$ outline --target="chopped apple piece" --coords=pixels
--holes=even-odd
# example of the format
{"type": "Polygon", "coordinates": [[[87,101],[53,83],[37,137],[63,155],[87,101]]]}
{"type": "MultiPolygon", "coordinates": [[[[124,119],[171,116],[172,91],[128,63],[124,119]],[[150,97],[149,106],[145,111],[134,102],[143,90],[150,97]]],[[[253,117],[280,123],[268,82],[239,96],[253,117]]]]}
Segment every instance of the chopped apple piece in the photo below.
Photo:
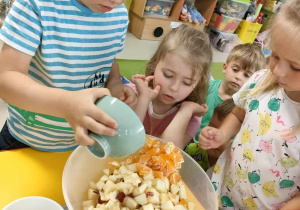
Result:
{"type": "Polygon", "coordinates": [[[164,201],[166,202],[162,202],[161,205],[161,210],[174,210],[174,206],[172,202],[170,201],[164,201]]]}
{"type": "Polygon", "coordinates": [[[170,186],[170,183],[168,178],[164,176],[163,179],[165,181],[166,185],[166,189],[169,190],[170,186]]]}
{"type": "Polygon", "coordinates": [[[136,163],[134,163],[127,166],[128,171],[129,170],[133,172],[137,172],[136,163]]]}
{"type": "Polygon", "coordinates": [[[108,180],[103,188],[105,194],[107,195],[111,192],[115,191],[117,189],[117,185],[115,183],[110,180],[108,180]]]}
{"type": "Polygon", "coordinates": [[[171,186],[171,193],[175,195],[179,192],[180,189],[177,185],[173,184],[171,186]]]}
{"type": "Polygon", "coordinates": [[[153,173],[151,172],[148,174],[144,175],[144,180],[150,180],[154,179],[153,173]]]}
{"type": "Polygon", "coordinates": [[[179,198],[182,199],[187,199],[187,197],[186,190],[184,185],[181,185],[180,187],[179,194],[179,198]]]}
{"type": "Polygon", "coordinates": [[[140,194],[144,193],[147,188],[148,187],[146,183],[142,183],[138,188],[138,189],[140,193],[140,194]]]}
{"type": "Polygon", "coordinates": [[[107,175],[103,175],[100,179],[100,181],[106,182],[108,180],[108,176],[107,175]]]}
{"type": "Polygon", "coordinates": [[[88,192],[88,199],[90,200],[94,200],[98,199],[99,195],[99,192],[95,190],[91,189],[89,189],[88,192]]]}
{"type": "Polygon", "coordinates": [[[157,182],[155,187],[158,192],[162,193],[167,192],[166,183],[165,181],[158,179],[157,178],[157,182]]]}
{"type": "Polygon", "coordinates": [[[145,193],[144,193],[140,195],[135,197],[136,198],[134,198],[137,203],[143,206],[144,205],[148,203],[148,201],[145,193]]]}
{"type": "Polygon", "coordinates": [[[194,203],[190,201],[188,201],[187,204],[188,210],[194,210],[195,208],[195,203],[194,203]]]}
{"type": "Polygon", "coordinates": [[[109,199],[114,202],[119,202],[116,198],[118,193],[120,192],[117,190],[114,191],[110,193],[109,194],[109,199]]]}
{"type": "Polygon", "coordinates": [[[90,181],[90,185],[89,185],[91,189],[97,190],[95,189],[97,189],[96,184],[94,181],[90,181]]]}
{"type": "Polygon", "coordinates": [[[146,191],[146,195],[149,203],[155,204],[159,204],[159,193],[153,188],[147,188],[146,191]]]}
{"type": "Polygon", "coordinates": [[[100,180],[100,182],[99,180],[96,184],[96,188],[99,190],[102,190],[105,184],[104,182],[100,180]]]}
{"type": "Polygon", "coordinates": [[[126,196],[124,199],[123,204],[130,209],[134,209],[137,208],[138,204],[133,198],[126,196]]]}
{"type": "Polygon", "coordinates": [[[104,174],[108,176],[110,175],[110,170],[107,168],[103,170],[104,174]]]}
{"type": "Polygon", "coordinates": [[[187,210],[184,206],[180,205],[176,205],[175,208],[175,210],[187,210]]]}
{"type": "Polygon", "coordinates": [[[82,204],[83,207],[95,206],[95,202],[96,204],[95,200],[85,200],[87,201],[83,201],[82,204]]]}
{"type": "Polygon", "coordinates": [[[140,209],[145,210],[154,210],[153,205],[152,204],[148,204],[141,207],[143,208],[140,209]]]}

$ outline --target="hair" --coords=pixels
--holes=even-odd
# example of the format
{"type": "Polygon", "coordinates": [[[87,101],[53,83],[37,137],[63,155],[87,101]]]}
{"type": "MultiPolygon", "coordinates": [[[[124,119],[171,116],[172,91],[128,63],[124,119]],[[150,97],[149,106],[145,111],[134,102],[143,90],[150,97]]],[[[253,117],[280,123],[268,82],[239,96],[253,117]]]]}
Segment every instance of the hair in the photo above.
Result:
{"type": "MultiPolygon", "coordinates": [[[[298,41],[300,40],[299,38],[300,28],[300,0],[290,0],[281,5],[280,11],[274,16],[269,25],[270,30],[268,35],[268,39],[271,47],[276,43],[273,43],[271,37],[272,37],[277,33],[279,33],[277,29],[280,24],[284,24],[286,26],[290,27],[290,30],[285,32],[291,36],[288,37],[292,37],[298,41]]],[[[250,92],[250,95],[254,95],[259,92],[267,92],[273,90],[278,90],[279,86],[277,82],[275,77],[269,69],[266,74],[265,74],[262,82],[250,92]]],[[[296,134],[300,132],[300,125],[298,125],[291,132],[283,134],[284,135],[296,134]]]]}
{"type": "Polygon", "coordinates": [[[234,102],[232,98],[228,98],[230,99],[227,99],[223,101],[219,104],[218,105],[214,110],[214,113],[216,113],[219,120],[222,121],[223,121],[228,114],[232,112],[232,111],[235,107],[235,106],[234,102]]]}
{"type": "MultiPolygon", "coordinates": [[[[181,24],[180,26],[171,30],[164,38],[161,42],[157,50],[148,63],[146,67],[145,75],[150,76],[154,75],[154,72],[158,63],[163,60],[168,53],[176,54],[182,58],[190,64],[192,68],[192,76],[198,76],[199,74],[199,79],[194,89],[190,94],[184,101],[190,101],[202,104],[206,102],[206,96],[210,75],[210,67],[212,59],[212,50],[209,38],[205,33],[196,29],[190,27],[185,24],[181,24]]],[[[153,82],[151,82],[149,86],[153,87],[153,82]]]]}
{"type": "Polygon", "coordinates": [[[246,43],[248,44],[240,44],[234,47],[230,52],[227,59],[226,63],[228,64],[233,61],[237,63],[241,68],[247,71],[255,72],[264,68],[265,68],[266,64],[266,60],[263,54],[260,46],[256,44],[252,44],[246,43]]]}

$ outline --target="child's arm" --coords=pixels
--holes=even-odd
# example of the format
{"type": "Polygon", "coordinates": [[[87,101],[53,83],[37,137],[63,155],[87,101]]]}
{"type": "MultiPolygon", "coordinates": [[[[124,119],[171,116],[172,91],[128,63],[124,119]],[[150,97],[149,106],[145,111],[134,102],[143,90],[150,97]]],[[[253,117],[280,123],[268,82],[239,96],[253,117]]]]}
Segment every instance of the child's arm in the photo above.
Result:
{"type": "Polygon", "coordinates": [[[287,203],[284,207],[279,210],[294,210],[299,209],[300,203],[300,194],[299,194],[293,198],[289,201],[287,203]]]}
{"type": "Polygon", "coordinates": [[[206,149],[216,148],[220,147],[221,150],[225,149],[227,145],[226,143],[232,139],[239,131],[245,116],[245,112],[242,108],[236,107],[235,107],[231,113],[227,116],[221,125],[219,129],[207,126],[208,127],[204,127],[199,135],[199,146],[202,148],[208,150],[206,149]]]}
{"type": "Polygon", "coordinates": [[[153,89],[149,88],[149,82],[154,79],[154,76],[150,76],[146,77],[145,75],[135,75],[131,77],[131,82],[135,84],[138,94],[138,100],[137,105],[135,109],[136,114],[138,115],[142,122],[143,122],[147,111],[149,106],[150,101],[151,101],[155,98],[156,98],[160,90],[160,86],[157,86],[153,89]]]}
{"type": "Polygon", "coordinates": [[[110,91],[112,95],[113,96],[118,98],[123,101],[127,104],[132,108],[136,108],[135,107],[137,104],[137,100],[135,92],[131,88],[127,86],[122,84],[120,77],[122,77],[120,75],[119,66],[115,59],[112,65],[111,70],[109,74],[108,79],[106,83],[106,86],[110,91]]]}
{"type": "Polygon", "coordinates": [[[204,104],[205,105],[200,105],[196,103],[187,101],[182,103],[181,104],[180,108],[176,115],[172,121],[165,130],[162,135],[161,138],[168,141],[172,141],[176,146],[182,149],[191,141],[191,137],[186,134],[186,132],[188,125],[190,121],[193,116],[197,116],[199,117],[204,115],[208,110],[207,106],[204,104]]]}
{"type": "Polygon", "coordinates": [[[88,136],[88,129],[96,133],[107,135],[115,135],[116,122],[94,104],[97,99],[110,94],[109,90],[105,88],[93,88],[76,91],[68,91],[57,88],[52,88],[42,85],[31,79],[28,75],[28,70],[32,57],[13,48],[6,44],[4,44],[0,56],[0,61],[1,65],[0,70],[0,98],[7,102],[26,110],[59,117],[65,118],[74,130],[75,132],[75,139],[78,144],[87,145],[95,143],[93,139],[88,136]]]}

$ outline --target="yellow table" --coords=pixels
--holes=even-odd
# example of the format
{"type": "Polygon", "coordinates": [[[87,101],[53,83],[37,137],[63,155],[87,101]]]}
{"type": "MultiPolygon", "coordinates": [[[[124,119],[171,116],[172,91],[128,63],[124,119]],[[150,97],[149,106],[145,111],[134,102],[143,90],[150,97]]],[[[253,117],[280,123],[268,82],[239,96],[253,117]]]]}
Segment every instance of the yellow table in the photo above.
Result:
{"type": "Polygon", "coordinates": [[[65,205],[65,203],[62,192],[62,175],[65,164],[72,151],[59,153],[42,152],[31,148],[26,148],[20,149],[0,152],[0,209],[1,209],[8,204],[13,201],[20,198],[30,196],[41,196],[49,198],[57,202],[61,205],[65,205]]]}

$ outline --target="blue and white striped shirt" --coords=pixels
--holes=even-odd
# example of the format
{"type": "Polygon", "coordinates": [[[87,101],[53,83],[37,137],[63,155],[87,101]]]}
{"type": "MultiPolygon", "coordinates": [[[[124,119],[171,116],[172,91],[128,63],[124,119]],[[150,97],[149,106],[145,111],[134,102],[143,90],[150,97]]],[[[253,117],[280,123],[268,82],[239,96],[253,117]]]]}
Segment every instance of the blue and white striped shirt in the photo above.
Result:
{"type": "MultiPolygon", "coordinates": [[[[28,72],[30,77],[49,87],[60,88],[71,91],[74,91],[92,87],[102,87],[105,83],[115,57],[123,48],[128,24],[128,17],[127,10],[123,4],[107,13],[96,13],[85,7],[75,0],[17,0],[5,20],[5,24],[0,31],[0,38],[7,44],[20,51],[29,55],[33,56],[28,72]]],[[[8,110],[9,114],[8,121],[9,130],[16,139],[37,149],[45,151],[66,151],[74,149],[77,145],[74,140],[74,132],[69,125],[64,119],[26,111],[9,104],[8,110]]]]}

